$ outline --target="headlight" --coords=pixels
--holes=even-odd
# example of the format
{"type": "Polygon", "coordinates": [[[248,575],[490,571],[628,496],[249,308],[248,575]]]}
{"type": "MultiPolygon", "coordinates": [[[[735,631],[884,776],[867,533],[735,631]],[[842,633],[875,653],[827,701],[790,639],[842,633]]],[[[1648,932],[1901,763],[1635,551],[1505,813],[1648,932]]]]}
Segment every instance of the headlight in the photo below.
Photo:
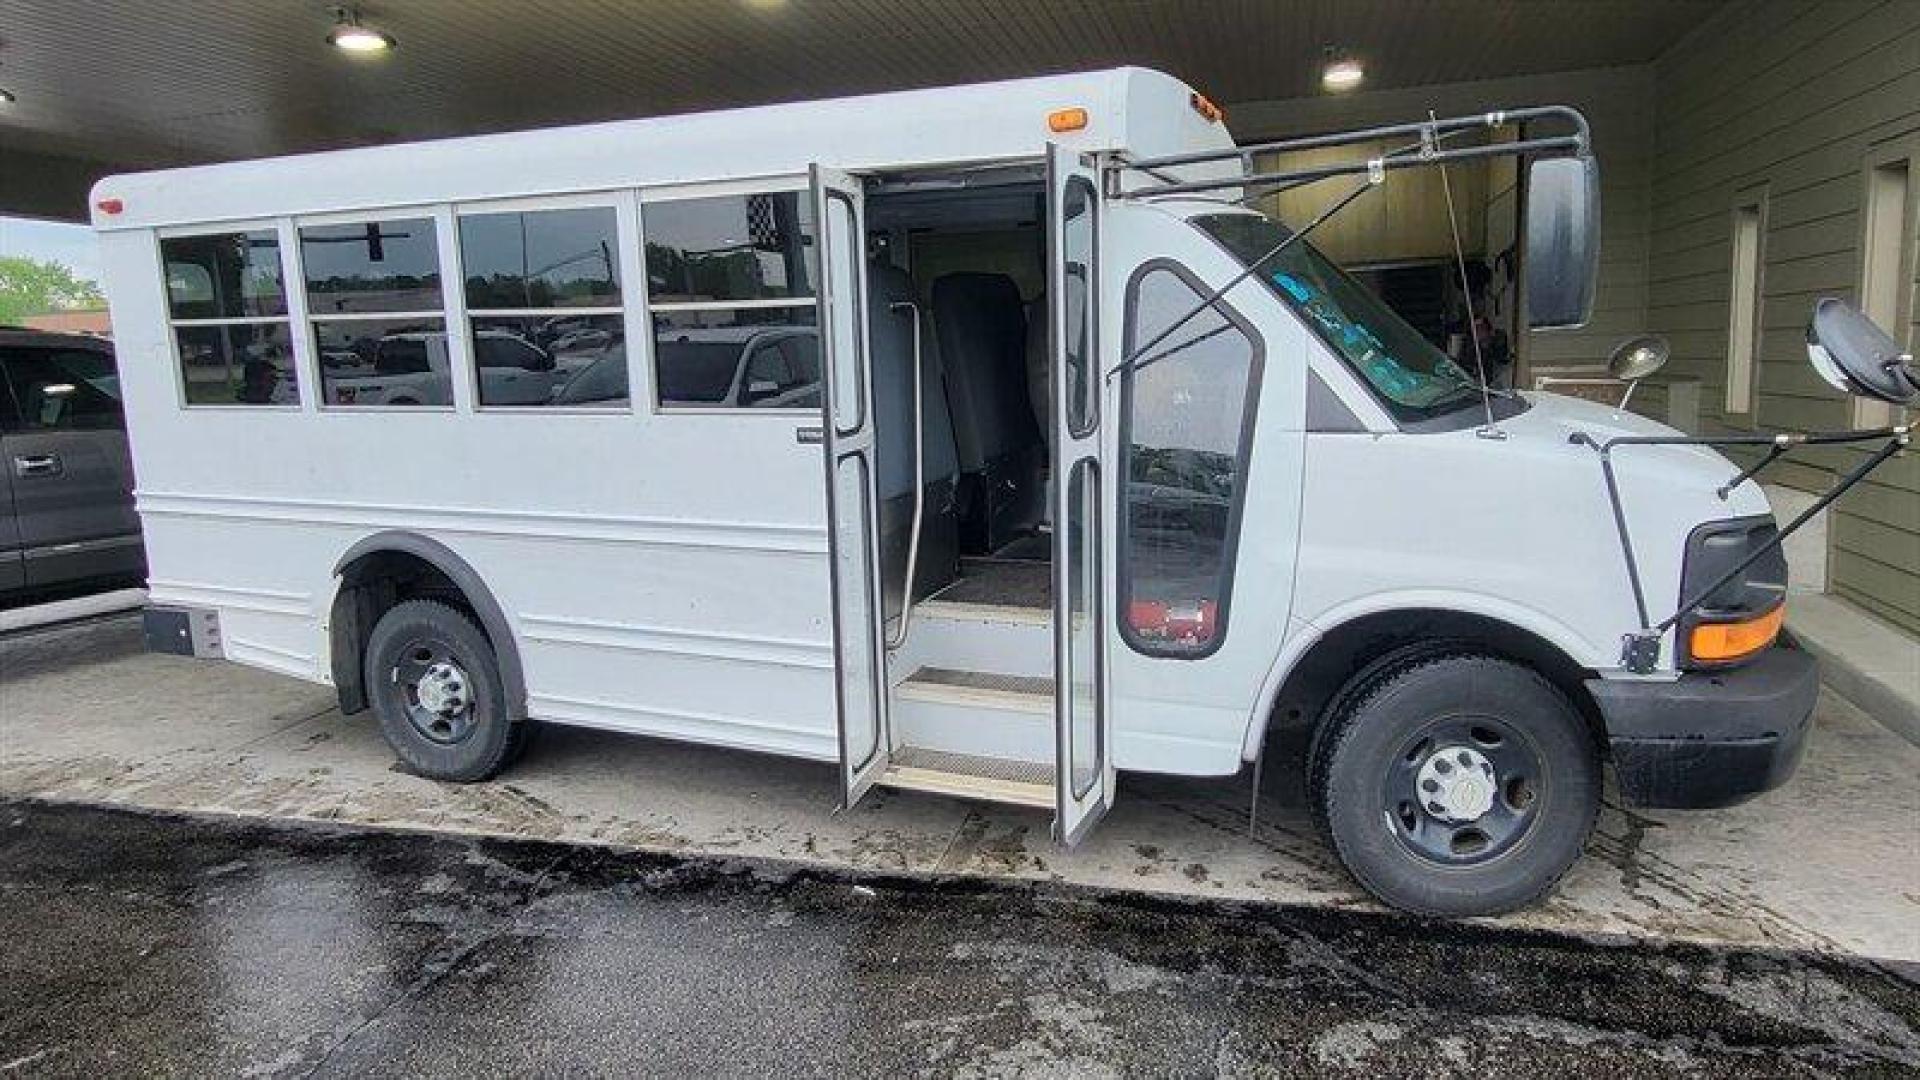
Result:
{"type": "MultiPolygon", "coordinates": [[[[1694,669],[1723,667],[1740,662],[1772,645],[1783,624],[1788,571],[1785,554],[1777,545],[1682,615],[1677,628],[1681,665],[1694,669]]],[[[1683,604],[1755,552],[1773,542],[1779,530],[1771,514],[1707,523],[1695,528],[1687,540],[1679,602],[1683,604]]]]}

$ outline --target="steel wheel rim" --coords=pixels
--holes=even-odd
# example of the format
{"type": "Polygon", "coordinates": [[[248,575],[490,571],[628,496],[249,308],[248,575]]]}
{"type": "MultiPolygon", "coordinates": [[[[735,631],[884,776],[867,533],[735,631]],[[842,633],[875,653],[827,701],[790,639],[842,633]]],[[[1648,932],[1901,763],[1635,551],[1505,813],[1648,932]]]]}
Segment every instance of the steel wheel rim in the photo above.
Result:
{"type": "Polygon", "coordinates": [[[409,640],[402,648],[388,675],[410,725],[421,737],[444,747],[461,743],[472,736],[477,727],[473,680],[449,643],[435,637],[422,637],[409,640]]]}
{"type": "Polygon", "coordinates": [[[1385,826],[1405,853],[1432,865],[1451,868],[1473,867],[1496,860],[1518,847],[1531,832],[1549,793],[1543,756],[1534,740],[1509,721],[1483,714],[1463,713],[1433,718],[1403,741],[1381,780],[1380,799],[1385,826]],[[1475,773],[1483,764],[1490,772],[1491,793],[1481,813],[1476,782],[1449,787],[1449,778],[1475,773]]]}

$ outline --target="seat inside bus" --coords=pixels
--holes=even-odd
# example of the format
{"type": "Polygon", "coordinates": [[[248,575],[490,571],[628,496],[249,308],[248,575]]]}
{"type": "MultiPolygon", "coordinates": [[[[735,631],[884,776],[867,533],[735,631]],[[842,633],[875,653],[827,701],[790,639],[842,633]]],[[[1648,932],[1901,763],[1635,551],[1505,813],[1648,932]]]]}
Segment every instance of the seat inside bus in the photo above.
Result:
{"type": "Polygon", "coordinates": [[[904,269],[926,320],[925,346],[937,359],[949,407],[957,469],[955,512],[960,556],[1042,561],[1050,557],[1050,539],[1042,533],[1047,449],[1045,303],[1044,170],[1025,165],[896,175],[874,183],[867,196],[867,225],[876,263],[904,269]],[[1040,327],[1030,328],[1029,313],[1040,313],[1040,327]]]}
{"type": "Polygon", "coordinates": [[[1028,390],[1026,307],[1012,278],[1006,274],[964,271],[942,275],[932,285],[932,318],[949,389],[961,476],[960,492],[964,550],[990,555],[1037,523],[1039,471],[1046,455],[1028,390]]]}

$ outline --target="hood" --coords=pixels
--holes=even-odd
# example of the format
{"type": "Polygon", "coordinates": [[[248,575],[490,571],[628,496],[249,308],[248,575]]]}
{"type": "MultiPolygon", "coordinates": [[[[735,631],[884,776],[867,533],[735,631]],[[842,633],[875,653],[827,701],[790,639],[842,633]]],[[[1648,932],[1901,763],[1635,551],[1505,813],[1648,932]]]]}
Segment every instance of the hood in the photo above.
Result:
{"type": "MultiPolygon", "coordinates": [[[[1658,445],[1616,448],[1610,456],[1623,485],[1655,491],[1663,489],[1706,494],[1728,515],[1767,512],[1767,503],[1755,484],[1745,482],[1723,502],[1717,490],[1739,473],[1739,467],[1714,448],[1703,446],[1658,445]]],[[[1679,436],[1685,433],[1646,417],[1587,400],[1549,393],[1524,393],[1532,408],[1500,424],[1512,439],[1525,439],[1536,444],[1538,452],[1549,453],[1556,446],[1592,458],[1597,456],[1593,448],[1572,443],[1573,435],[1582,432],[1600,444],[1618,437],[1679,436]]]]}

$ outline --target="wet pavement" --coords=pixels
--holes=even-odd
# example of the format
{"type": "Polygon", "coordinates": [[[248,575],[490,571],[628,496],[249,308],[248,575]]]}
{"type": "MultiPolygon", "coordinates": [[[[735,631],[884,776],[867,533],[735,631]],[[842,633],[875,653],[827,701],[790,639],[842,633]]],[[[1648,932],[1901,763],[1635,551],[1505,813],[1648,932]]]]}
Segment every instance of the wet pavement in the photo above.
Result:
{"type": "Polygon", "coordinates": [[[1920,1071],[1920,969],[1797,952],[1615,943],[1540,932],[1430,924],[1367,912],[1156,898],[1052,884],[909,875],[849,876],[783,862],[676,857],[586,846],[126,811],[18,800],[0,803],[0,1076],[312,1076],[497,1072],[599,1075],[1543,1075],[1885,1075],[1920,1071]]]}
{"type": "MultiPolygon", "coordinates": [[[[145,653],[136,617],[0,637],[0,796],[596,844],[684,855],[749,856],[802,863],[830,870],[953,874],[1266,904],[1377,910],[1333,859],[1300,797],[1301,744],[1270,741],[1257,827],[1249,829],[1249,777],[1193,778],[1123,774],[1115,808],[1087,840],[1069,852],[1051,842],[1048,813],[907,792],[873,791],[850,812],[833,813],[839,779],[833,766],[578,728],[542,726],[528,755],[493,783],[439,784],[398,769],[369,714],[342,717],[328,688],[237,665],[145,653]]],[[[1837,695],[1823,695],[1806,758],[1787,787],[1735,808],[1699,813],[1633,811],[1609,795],[1584,857],[1545,903],[1498,920],[1505,927],[1920,961],[1920,749],[1885,730],[1837,695]]]]}

